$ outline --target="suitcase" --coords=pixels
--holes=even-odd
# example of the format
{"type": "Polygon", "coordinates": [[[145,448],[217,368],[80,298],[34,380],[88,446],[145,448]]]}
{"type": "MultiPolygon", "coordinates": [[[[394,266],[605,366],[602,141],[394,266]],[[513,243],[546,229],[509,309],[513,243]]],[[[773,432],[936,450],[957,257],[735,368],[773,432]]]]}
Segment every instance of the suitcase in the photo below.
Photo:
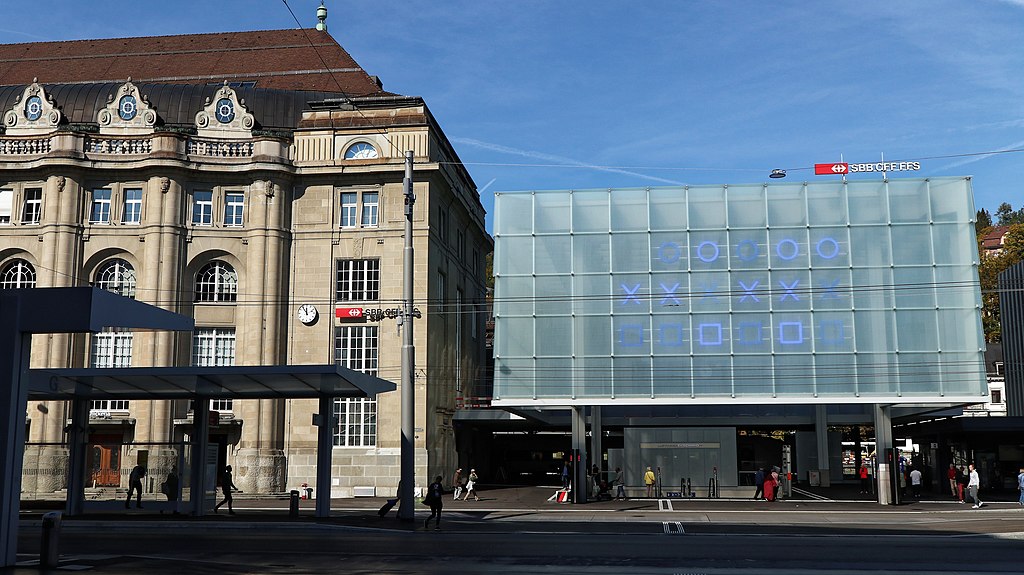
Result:
{"type": "Polygon", "coordinates": [[[398,503],[399,499],[395,499],[388,499],[384,505],[379,509],[378,514],[381,519],[398,503]]]}

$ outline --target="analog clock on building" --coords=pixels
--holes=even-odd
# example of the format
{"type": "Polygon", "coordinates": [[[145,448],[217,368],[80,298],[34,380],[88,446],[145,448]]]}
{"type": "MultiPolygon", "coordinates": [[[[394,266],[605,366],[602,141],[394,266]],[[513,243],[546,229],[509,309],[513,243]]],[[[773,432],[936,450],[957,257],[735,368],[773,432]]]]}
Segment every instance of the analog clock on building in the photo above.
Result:
{"type": "Polygon", "coordinates": [[[314,305],[310,304],[302,304],[297,311],[297,316],[300,322],[306,325],[312,325],[318,320],[318,311],[314,305]]]}

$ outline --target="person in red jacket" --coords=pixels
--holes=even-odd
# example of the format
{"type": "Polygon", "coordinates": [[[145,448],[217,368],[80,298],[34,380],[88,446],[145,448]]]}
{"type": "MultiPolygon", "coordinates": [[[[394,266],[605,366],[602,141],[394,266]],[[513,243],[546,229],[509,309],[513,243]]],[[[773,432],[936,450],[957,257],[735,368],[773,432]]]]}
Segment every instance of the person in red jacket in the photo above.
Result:
{"type": "Polygon", "coordinates": [[[859,470],[859,475],[861,488],[860,493],[865,494],[870,492],[869,477],[869,473],[868,468],[866,463],[862,463],[862,464],[859,470]]]}
{"type": "Polygon", "coordinates": [[[958,491],[956,477],[957,475],[955,465],[951,463],[947,472],[947,476],[953,499],[958,499],[958,491]]]}

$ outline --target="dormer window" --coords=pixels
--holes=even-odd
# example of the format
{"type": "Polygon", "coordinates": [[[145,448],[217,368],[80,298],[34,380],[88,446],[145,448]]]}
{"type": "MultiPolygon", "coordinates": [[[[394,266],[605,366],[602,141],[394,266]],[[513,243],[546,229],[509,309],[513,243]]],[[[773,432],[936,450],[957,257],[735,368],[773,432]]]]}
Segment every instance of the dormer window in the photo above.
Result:
{"type": "Polygon", "coordinates": [[[367,142],[358,142],[349,146],[344,155],[344,159],[348,160],[363,159],[375,159],[379,157],[377,149],[371,144],[367,142]]]}

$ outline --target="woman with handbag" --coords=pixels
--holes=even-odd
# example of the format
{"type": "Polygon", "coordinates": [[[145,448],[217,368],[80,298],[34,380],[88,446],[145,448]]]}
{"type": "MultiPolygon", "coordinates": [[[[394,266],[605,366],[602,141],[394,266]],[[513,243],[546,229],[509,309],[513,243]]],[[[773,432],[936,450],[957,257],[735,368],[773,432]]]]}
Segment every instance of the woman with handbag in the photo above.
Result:
{"type": "Polygon", "coordinates": [[[468,478],[468,482],[466,486],[466,494],[463,500],[466,501],[471,494],[473,495],[475,500],[479,502],[479,498],[475,488],[476,482],[478,481],[478,477],[475,471],[475,469],[471,469],[470,474],[468,478]]]}

